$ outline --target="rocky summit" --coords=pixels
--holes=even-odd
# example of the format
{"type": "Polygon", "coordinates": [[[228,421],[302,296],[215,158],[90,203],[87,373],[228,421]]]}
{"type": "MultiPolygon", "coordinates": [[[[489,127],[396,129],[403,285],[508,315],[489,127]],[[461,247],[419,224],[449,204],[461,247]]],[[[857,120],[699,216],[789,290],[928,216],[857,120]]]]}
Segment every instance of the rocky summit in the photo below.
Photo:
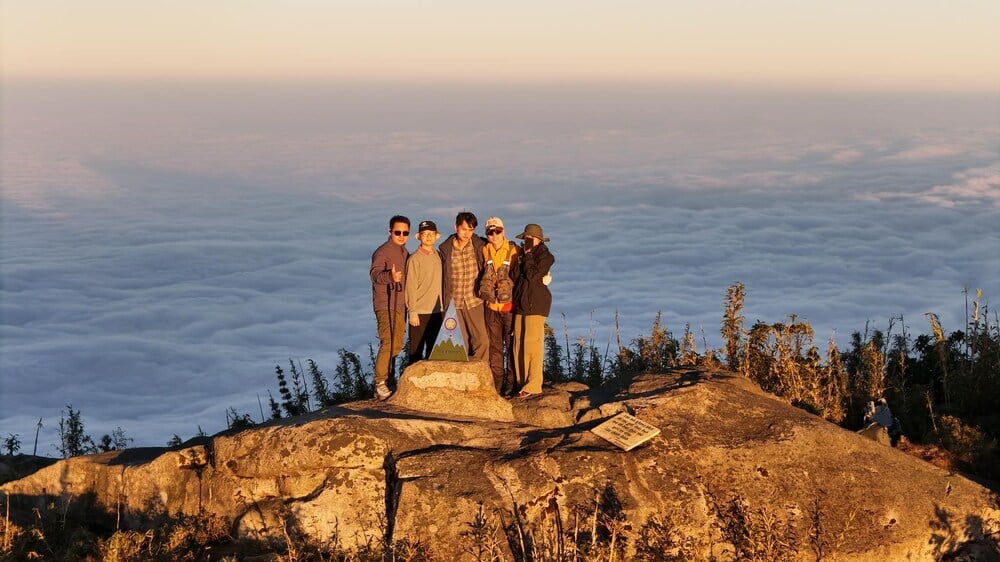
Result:
{"type": "Polygon", "coordinates": [[[665,374],[637,376],[616,392],[573,384],[557,385],[538,395],[508,402],[497,396],[485,364],[427,361],[408,367],[393,398],[353,403],[165,449],[134,449],[63,460],[2,486],[16,517],[29,517],[32,509],[55,501],[72,510],[111,515],[118,526],[139,529],[182,514],[212,513],[231,521],[234,537],[279,538],[290,528],[319,541],[337,541],[349,547],[373,540],[422,545],[434,560],[553,559],[573,548],[607,549],[610,559],[708,559],[892,560],[992,559],[1000,526],[997,494],[961,475],[948,472],[779,401],[740,376],[716,369],[684,368],[665,374]],[[595,426],[623,411],[660,430],[660,434],[627,452],[591,432],[595,426]]]}

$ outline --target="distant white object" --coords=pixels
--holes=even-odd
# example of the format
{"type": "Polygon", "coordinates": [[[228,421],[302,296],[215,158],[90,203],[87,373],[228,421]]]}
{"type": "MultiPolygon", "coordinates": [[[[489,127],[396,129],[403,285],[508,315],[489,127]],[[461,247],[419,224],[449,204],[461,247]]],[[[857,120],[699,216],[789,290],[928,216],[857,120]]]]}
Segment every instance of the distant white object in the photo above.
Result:
{"type": "Polygon", "coordinates": [[[891,412],[884,398],[880,398],[875,401],[869,402],[866,408],[865,423],[877,423],[888,429],[894,425],[894,420],[891,412]]]}
{"type": "Polygon", "coordinates": [[[884,428],[884,432],[888,437],[893,446],[902,434],[901,424],[898,419],[894,418],[884,398],[880,398],[876,400],[868,402],[865,408],[865,413],[864,420],[865,428],[860,432],[874,439],[881,442],[881,439],[874,437],[876,428],[884,428]]]}

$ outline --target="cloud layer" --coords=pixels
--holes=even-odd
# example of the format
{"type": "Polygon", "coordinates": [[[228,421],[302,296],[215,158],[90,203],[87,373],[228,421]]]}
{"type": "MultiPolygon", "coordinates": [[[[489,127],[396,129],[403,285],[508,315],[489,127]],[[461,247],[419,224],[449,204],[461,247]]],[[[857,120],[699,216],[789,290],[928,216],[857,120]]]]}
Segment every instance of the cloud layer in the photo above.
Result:
{"type": "Polygon", "coordinates": [[[376,340],[367,273],[371,251],[384,240],[387,217],[398,212],[448,226],[459,209],[503,217],[512,231],[527,222],[542,223],[556,256],[552,324],[561,336],[592,338],[600,350],[615,338],[615,313],[626,341],[648,332],[658,310],[676,336],[688,324],[717,348],[725,289],[737,281],[747,285],[746,319],[776,322],[793,313],[813,324],[820,342],[902,315],[910,331],[925,332],[924,311],[937,312],[948,331],[963,328],[964,288],[983,288],[989,299],[1000,291],[997,128],[995,105],[975,99],[804,98],[763,94],[620,89],[450,90],[442,87],[390,93],[374,87],[293,90],[279,87],[237,96],[234,87],[188,87],[165,92],[106,85],[75,89],[73,97],[35,86],[11,90],[4,104],[0,290],[0,434],[17,433],[25,443],[43,417],[39,453],[52,454],[59,413],[71,402],[96,438],[120,425],[143,446],[223,428],[229,405],[259,417],[258,398],[266,402],[275,364],[312,358],[331,376],[341,347],[367,356],[367,344],[376,340]]]}

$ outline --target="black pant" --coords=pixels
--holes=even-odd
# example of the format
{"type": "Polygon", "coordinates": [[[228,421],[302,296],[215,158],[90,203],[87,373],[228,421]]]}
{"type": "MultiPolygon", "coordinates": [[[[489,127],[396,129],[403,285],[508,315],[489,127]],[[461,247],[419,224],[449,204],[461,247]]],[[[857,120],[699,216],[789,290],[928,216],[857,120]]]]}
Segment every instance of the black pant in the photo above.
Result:
{"type": "Polygon", "coordinates": [[[409,363],[412,364],[422,360],[426,359],[430,356],[443,321],[443,313],[420,314],[417,315],[420,321],[420,326],[409,325],[409,363]]]}
{"type": "Polygon", "coordinates": [[[490,341],[489,363],[497,391],[503,394],[513,389],[513,372],[514,366],[513,343],[513,314],[509,312],[500,312],[492,310],[487,306],[485,310],[485,319],[490,341]]]}

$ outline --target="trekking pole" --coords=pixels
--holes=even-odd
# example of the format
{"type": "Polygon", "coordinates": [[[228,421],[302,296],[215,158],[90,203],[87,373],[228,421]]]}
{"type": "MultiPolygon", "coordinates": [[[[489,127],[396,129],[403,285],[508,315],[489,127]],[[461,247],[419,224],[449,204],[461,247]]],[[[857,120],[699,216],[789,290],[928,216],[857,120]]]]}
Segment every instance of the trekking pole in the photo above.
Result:
{"type": "Polygon", "coordinates": [[[395,344],[396,322],[396,306],[398,302],[398,294],[402,289],[402,284],[398,282],[393,281],[389,288],[390,312],[389,310],[390,344],[389,370],[388,375],[389,379],[395,380],[396,354],[394,348],[395,344]]]}

